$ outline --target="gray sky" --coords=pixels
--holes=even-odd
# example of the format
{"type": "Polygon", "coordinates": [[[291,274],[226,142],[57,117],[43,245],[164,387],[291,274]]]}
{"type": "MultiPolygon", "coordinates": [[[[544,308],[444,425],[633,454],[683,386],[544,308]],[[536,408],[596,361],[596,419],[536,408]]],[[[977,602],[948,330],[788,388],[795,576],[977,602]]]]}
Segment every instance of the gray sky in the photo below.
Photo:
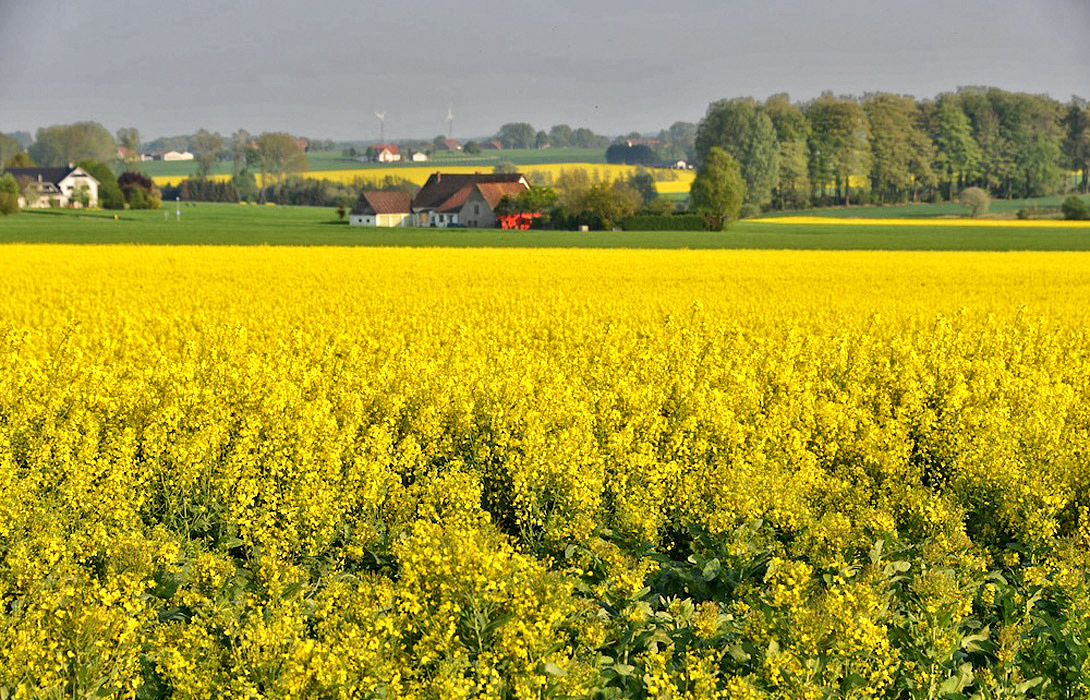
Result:
{"type": "Polygon", "coordinates": [[[188,0],[182,3],[141,0],[60,0],[44,5],[26,0],[0,0],[0,46],[6,59],[0,78],[0,131],[33,130],[42,125],[95,119],[111,129],[136,125],[145,139],[208,128],[219,132],[282,130],[317,138],[374,139],[379,135],[374,110],[387,110],[387,138],[430,137],[444,132],[448,103],[454,106],[456,137],[492,134],[503,122],[528,121],[540,129],[562,122],[609,134],[656,130],[679,120],[697,121],[714,99],[744,95],[762,97],[785,91],[802,101],[829,89],[841,95],[881,90],[927,97],[964,85],[988,85],[1068,99],[1074,93],[1090,99],[1090,0],[601,0],[530,2],[488,0],[392,2],[329,0],[188,0]]]}

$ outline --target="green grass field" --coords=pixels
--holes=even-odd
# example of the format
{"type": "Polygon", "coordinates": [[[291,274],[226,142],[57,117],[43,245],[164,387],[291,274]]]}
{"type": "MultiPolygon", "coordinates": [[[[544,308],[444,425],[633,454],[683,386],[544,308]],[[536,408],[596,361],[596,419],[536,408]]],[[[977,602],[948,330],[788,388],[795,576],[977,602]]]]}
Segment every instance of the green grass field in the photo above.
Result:
{"type": "MultiPolygon", "coordinates": [[[[499,151],[485,151],[476,156],[461,153],[453,154],[440,153],[423,163],[402,162],[388,165],[362,162],[353,158],[344,157],[340,151],[323,151],[308,153],[308,171],[372,169],[382,169],[392,166],[433,168],[437,166],[492,166],[502,161],[508,161],[518,165],[531,165],[561,163],[605,163],[604,149],[574,149],[515,149],[499,151]]],[[[149,161],[140,164],[139,170],[152,177],[163,176],[192,175],[196,170],[196,163],[192,161],[149,161]]],[[[232,162],[218,162],[213,169],[213,174],[231,174],[232,162]]]]}
{"type": "Polygon", "coordinates": [[[1090,226],[1075,228],[1014,228],[1001,225],[973,228],[938,225],[919,227],[879,225],[804,225],[739,222],[725,232],[621,232],[513,231],[458,229],[379,229],[352,227],[339,221],[333,209],[308,207],[249,206],[204,203],[182,206],[179,221],[172,206],[156,211],[126,211],[117,213],[99,212],[78,213],[71,210],[27,211],[0,219],[0,243],[262,245],[490,247],[681,248],[704,249],[1051,250],[1090,250],[1090,226]]]}

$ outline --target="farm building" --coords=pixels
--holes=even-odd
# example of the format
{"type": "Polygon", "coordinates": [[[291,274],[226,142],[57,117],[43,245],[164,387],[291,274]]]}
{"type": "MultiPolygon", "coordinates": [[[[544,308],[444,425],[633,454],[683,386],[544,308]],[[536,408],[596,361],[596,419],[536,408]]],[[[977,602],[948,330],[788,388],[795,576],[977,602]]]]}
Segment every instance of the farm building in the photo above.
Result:
{"type": "Polygon", "coordinates": [[[402,155],[398,146],[391,144],[376,144],[368,147],[366,155],[362,160],[374,162],[385,163],[398,162],[402,160],[402,155]]]}
{"type": "Polygon", "coordinates": [[[469,226],[481,228],[496,226],[495,207],[504,195],[514,196],[530,187],[523,174],[445,174],[437,172],[430,176],[412,202],[415,225],[436,227],[469,226]]]}
{"type": "Polygon", "coordinates": [[[427,162],[428,158],[427,154],[421,151],[416,151],[411,154],[410,160],[413,162],[427,162]]]}
{"type": "Polygon", "coordinates": [[[449,139],[444,139],[437,144],[437,149],[439,150],[452,152],[464,150],[462,146],[457,140],[447,138],[449,139]]]}
{"type": "Polygon", "coordinates": [[[164,161],[189,161],[194,160],[194,154],[188,151],[183,152],[173,151],[167,151],[169,152],[163,153],[161,159],[164,161]]]}
{"type": "Polygon", "coordinates": [[[363,192],[358,202],[349,215],[349,225],[383,227],[395,227],[412,225],[411,195],[406,192],[363,192]]]}
{"type": "Polygon", "coordinates": [[[22,208],[74,207],[83,207],[81,200],[85,197],[88,207],[97,207],[99,181],[81,168],[71,165],[66,167],[36,168],[10,168],[6,171],[16,179],[23,194],[19,199],[19,203],[22,208]]]}

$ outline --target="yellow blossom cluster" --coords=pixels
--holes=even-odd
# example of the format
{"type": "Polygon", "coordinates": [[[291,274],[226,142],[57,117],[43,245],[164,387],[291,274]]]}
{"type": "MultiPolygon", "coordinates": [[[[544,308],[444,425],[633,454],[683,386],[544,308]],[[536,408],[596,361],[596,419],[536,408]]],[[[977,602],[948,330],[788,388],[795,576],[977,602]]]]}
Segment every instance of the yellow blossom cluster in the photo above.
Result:
{"type": "Polygon", "coordinates": [[[219,248],[6,246],[0,260],[0,697],[279,698],[808,697],[1007,697],[1054,688],[1041,668],[1067,669],[1073,694],[1090,663],[1076,652],[1089,627],[1090,462],[1090,258],[1078,253],[957,253],[219,248]]]}

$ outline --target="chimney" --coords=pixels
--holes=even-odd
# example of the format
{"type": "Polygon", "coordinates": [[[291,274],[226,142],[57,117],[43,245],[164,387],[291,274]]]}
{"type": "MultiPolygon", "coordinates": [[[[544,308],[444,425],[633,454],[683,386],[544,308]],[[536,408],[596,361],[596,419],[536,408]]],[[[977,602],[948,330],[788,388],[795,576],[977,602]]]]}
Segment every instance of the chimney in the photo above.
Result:
{"type": "Polygon", "coordinates": [[[39,173],[37,177],[39,183],[42,183],[42,175],[39,173]]]}
{"type": "Polygon", "coordinates": [[[436,181],[437,183],[441,182],[441,172],[437,171],[436,174],[436,181]]]}

